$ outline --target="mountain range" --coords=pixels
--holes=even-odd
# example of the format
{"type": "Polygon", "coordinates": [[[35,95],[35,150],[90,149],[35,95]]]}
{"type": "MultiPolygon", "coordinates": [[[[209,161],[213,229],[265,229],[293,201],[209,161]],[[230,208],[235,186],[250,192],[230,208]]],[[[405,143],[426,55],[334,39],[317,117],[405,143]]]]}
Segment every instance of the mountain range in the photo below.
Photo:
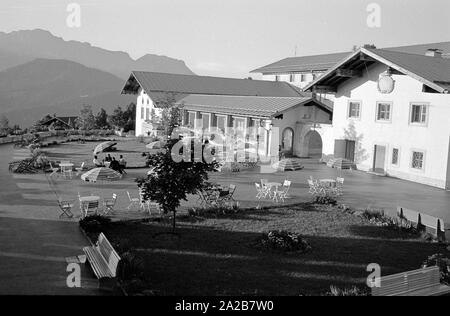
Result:
{"type": "Polygon", "coordinates": [[[121,89],[132,70],[138,70],[184,74],[194,74],[183,61],[164,56],[148,54],[136,60],[132,59],[127,53],[111,51],[85,43],[74,41],[66,41],[43,30],[29,30],[6,33],[0,32],[0,114],[5,114],[12,123],[27,127],[43,116],[48,113],[62,116],[78,114],[83,104],[90,104],[96,110],[103,106],[108,112],[118,105],[126,105],[135,100],[134,96],[124,96],[120,94],[121,89]]]}

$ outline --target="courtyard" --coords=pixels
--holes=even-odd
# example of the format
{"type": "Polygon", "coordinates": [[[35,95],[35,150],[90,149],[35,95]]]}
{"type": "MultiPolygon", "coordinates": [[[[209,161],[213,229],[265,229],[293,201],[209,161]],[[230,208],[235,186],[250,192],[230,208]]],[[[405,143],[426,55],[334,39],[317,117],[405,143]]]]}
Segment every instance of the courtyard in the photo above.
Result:
{"type": "MultiPolygon", "coordinates": [[[[114,193],[118,194],[118,202],[112,216],[113,224],[104,231],[114,244],[128,240],[145,259],[146,272],[151,280],[153,289],[162,294],[201,294],[202,288],[210,295],[228,294],[292,295],[309,294],[323,294],[332,285],[343,287],[364,285],[367,264],[374,262],[380,263],[388,274],[418,268],[426,257],[442,250],[438,244],[429,244],[419,239],[392,234],[359,218],[336,210],[312,206],[307,179],[311,176],[318,179],[345,177],[344,194],[338,202],[356,209],[381,209],[393,213],[397,206],[411,208],[450,221],[450,192],[400,180],[353,171],[332,169],[311,159],[302,160],[305,169],[297,171],[261,173],[268,169],[243,171],[236,173],[212,173],[209,180],[225,185],[233,184],[237,186],[235,197],[243,211],[234,216],[195,218],[188,216],[188,210],[198,206],[196,195],[183,202],[178,214],[178,232],[181,237],[173,239],[155,238],[155,234],[166,231],[168,227],[157,212],[149,214],[129,205],[127,190],[134,197],[138,196],[135,178],[145,176],[147,171],[142,153],[147,151],[143,142],[118,140],[117,151],[110,154],[116,157],[123,154],[132,165],[122,179],[112,182],[86,183],[74,174],[72,179],[46,174],[9,174],[7,164],[17,152],[8,144],[0,147],[2,188],[0,207],[2,243],[0,250],[2,274],[9,275],[8,281],[0,291],[11,293],[11,286],[18,293],[58,293],[96,294],[93,276],[84,270],[85,287],[75,292],[65,286],[65,257],[80,254],[81,248],[89,243],[78,229],[79,207],[76,202],[73,209],[77,219],[60,220],[57,198],[77,200],[77,195],[96,195],[109,198],[114,193]],[[304,235],[314,250],[310,253],[299,256],[289,254],[265,253],[251,247],[254,240],[268,230],[287,230],[304,235]],[[286,179],[292,181],[290,197],[285,204],[257,200],[254,184],[263,178],[280,183],[286,179]],[[39,262],[50,262],[42,273],[39,262]],[[189,282],[179,284],[179,280],[187,278],[189,282]],[[265,209],[254,209],[259,205],[265,209]]],[[[70,160],[76,167],[84,161],[92,165],[92,149],[98,143],[86,142],[85,144],[67,143],[44,148],[51,160],[70,160]]]]}

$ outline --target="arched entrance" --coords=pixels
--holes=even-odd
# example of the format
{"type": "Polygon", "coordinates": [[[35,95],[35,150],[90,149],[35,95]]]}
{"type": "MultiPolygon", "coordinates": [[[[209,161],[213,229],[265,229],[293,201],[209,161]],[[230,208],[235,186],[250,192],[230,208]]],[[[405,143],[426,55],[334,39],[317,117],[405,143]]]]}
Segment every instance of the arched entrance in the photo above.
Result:
{"type": "Polygon", "coordinates": [[[305,153],[306,151],[308,157],[315,158],[321,158],[322,156],[322,152],[323,144],[321,135],[316,131],[315,130],[311,130],[305,135],[305,139],[304,143],[305,147],[305,153]]]}
{"type": "Polygon", "coordinates": [[[288,127],[289,128],[285,128],[282,134],[282,151],[285,153],[292,154],[293,150],[294,132],[292,128],[288,127]]]}

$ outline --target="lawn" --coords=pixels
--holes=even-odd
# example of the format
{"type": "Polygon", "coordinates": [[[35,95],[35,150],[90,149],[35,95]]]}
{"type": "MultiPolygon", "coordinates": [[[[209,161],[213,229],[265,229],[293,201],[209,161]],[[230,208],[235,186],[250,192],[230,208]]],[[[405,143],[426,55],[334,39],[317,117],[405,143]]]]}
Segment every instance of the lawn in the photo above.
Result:
{"type": "Polygon", "coordinates": [[[365,289],[366,268],[369,263],[379,263],[384,275],[420,268],[422,261],[432,254],[446,251],[444,247],[372,224],[360,217],[335,208],[318,206],[305,203],[292,208],[278,208],[267,210],[245,210],[233,215],[207,218],[196,218],[185,215],[178,219],[177,237],[158,233],[170,231],[169,224],[156,219],[140,222],[121,222],[112,224],[104,230],[107,236],[115,244],[127,244],[135,248],[145,261],[145,273],[150,283],[150,289],[162,295],[318,295],[327,292],[332,284],[342,288],[355,285],[365,289]],[[270,230],[287,230],[302,234],[312,246],[312,252],[305,254],[277,252],[257,249],[254,244],[261,234],[270,230]]]}
{"type": "MultiPolygon", "coordinates": [[[[76,142],[63,142],[56,145],[52,145],[41,149],[48,154],[49,159],[57,162],[63,160],[68,160],[78,166],[84,161],[88,167],[93,167],[93,151],[96,146],[103,142],[99,141],[87,141],[83,144],[76,142]]],[[[127,168],[141,168],[146,166],[146,159],[142,155],[143,152],[155,152],[155,150],[150,150],[145,147],[146,144],[141,142],[134,138],[130,139],[116,137],[111,139],[117,142],[116,149],[118,150],[107,153],[101,153],[97,155],[100,162],[108,154],[117,159],[122,154],[127,162],[127,168]]]]}

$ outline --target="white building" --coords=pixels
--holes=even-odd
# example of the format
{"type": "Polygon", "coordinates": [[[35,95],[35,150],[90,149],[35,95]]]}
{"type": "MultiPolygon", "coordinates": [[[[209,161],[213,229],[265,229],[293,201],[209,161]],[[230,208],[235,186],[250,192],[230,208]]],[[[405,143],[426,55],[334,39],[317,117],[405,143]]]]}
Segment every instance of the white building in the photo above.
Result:
{"type": "Polygon", "coordinates": [[[209,130],[213,127],[224,129],[232,127],[242,127],[248,132],[254,127],[259,126],[259,137],[264,138],[265,154],[271,156],[278,155],[278,143],[286,154],[302,157],[322,157],[323,143],[329,144],[331,136],[331,119],[332,109],[327,105],[313,98],[311,94],[303,92],[296,87],[284,82],[273,82],[258,80],[236,79],[144,72],[132,72],[122,92],[137,95],[136,118],[136,136],[153,134],[157,132],[161,117],[161,104],[166,103],[183,105],[183,125],[209,130]]]}
{"type": "Polygon", "coordinates": [[[331,93],[335,95],[333,110],[333,134],[334,142],[324,147],[328,151],[324,154],[336,158],[346,158],[354,161],[359,169],[443,188],[450,189],[450,97],[448,93],[450,88],[450,59],[442,58],[441,53],[435,50],[428,51],[427,56],[376,49],[361,48],[345,58],[305,88],[317,93],[331,93]]]}

